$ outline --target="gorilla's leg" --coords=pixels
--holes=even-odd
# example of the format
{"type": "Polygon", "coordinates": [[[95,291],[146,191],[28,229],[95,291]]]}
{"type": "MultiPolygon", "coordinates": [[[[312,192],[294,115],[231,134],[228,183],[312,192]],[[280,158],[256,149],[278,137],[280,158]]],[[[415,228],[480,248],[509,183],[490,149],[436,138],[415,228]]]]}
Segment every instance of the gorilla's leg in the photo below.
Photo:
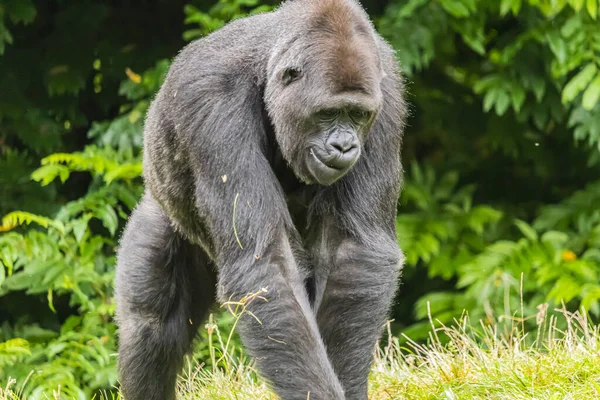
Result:
{"type": "Polygon", "coordinates": [[[330,359],[343,386],[348,400],[367,400],[367,384],[374,347],[382,331],[397,285],[400,261],[400,253],[396,244],[383,236],[378,240],[374,240],[370,243],[377,243],[378,248],[368,248],[350,239],[343,240],[333,256],[334,261],[325,283],[321,281],[322,286],[317,288],[317,296],[321,296],[317,301],[317,319],[330,359]]]}
{"type": "Polygon", "coordinates": [[[183,361],[183,356],[187,352],[205,314],[214,301],[215,279],[206,255],[200,248],[189,243],[175,233],[161,208],[147,193],[132,215],[120,244],[118,256],[116,285],[117,319],[120,328],[119,365],[122,392],[126,400],[170,400],[175,398],[175,381],[183,361]]]}

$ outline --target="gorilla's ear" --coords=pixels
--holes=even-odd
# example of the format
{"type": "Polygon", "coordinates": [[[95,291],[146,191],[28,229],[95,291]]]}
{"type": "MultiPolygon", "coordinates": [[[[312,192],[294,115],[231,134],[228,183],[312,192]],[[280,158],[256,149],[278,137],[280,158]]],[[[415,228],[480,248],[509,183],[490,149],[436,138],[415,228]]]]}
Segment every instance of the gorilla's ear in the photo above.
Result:
{"type": "Polygon", "coordinates": [[[293,82],[299,79],[301,79],[300,78],[302,74],[301,70],[297,67],[288,67],[283,70],[281,78],[282,82],[284,85],[288,85],[293,82]]]}

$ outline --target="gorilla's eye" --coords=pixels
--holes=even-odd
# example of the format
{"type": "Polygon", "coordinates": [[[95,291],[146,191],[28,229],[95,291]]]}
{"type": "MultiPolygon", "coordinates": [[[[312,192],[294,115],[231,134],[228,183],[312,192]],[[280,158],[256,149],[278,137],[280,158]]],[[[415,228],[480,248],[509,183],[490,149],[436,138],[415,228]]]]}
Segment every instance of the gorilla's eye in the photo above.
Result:
{"type": "Polygon", "coordinates": [[[319,111],[318,115],[319,115],[320,119],[324,121],[332,121],[336,119],[339,115],[340,114],[340,110],[334,109],[326,109],[319,111]]]}
{"type": "Polygon", "coordinates": [[[297,68],[293,67],[289,67],[284,70],[282,76],[282,80],[283,84],[287,85],[297,80],[301,77],[301,71],[297,68]]]}
{"type": "Polygon", "coordinates": [[[369,111],[359,109],[355,109],[350,112],[350,116],[353,121],[357,123],[363,123],[367,121],[370,118],[371,114],[369,111]]]}

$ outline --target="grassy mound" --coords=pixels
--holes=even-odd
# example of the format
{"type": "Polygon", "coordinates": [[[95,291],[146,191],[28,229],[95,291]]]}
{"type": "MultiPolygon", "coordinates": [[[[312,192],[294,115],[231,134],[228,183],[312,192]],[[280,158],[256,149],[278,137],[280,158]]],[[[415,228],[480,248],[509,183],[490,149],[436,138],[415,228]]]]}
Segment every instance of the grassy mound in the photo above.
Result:
{"type": "MultiPolygon", "coordinates": [[[[406,338],[404,346],[389,334],[387,347],[377,352],[370,380],[370,399],[512,399],[600,399],[600,327],[591,325],[584,315],[562,311],[561,322],[555,317],[545,318],[545,313],[537,316],[539,329],[536,338],[527,337],[517,320],[509,332],[500,332],[499,328],[481,325],[475,329],[465,317],[451,327],[432,327],[429,342],[423,345],[406,338]],[[565,331],[557,328],[559,322],[567,323],[565,331]]],[[[208,370],[189,366],[184,378],[180,383],[180,394],[185,399],[251,400],[258,399],[276,399],[262,380],[258,379],[252,364],[227,357],[228,369],[208,370]]]]}
{"type": "MultiPolygon", "coordinates": [[[[468,318],[463,318],[451,327],[435,327],[433,323],[428,344],[419,344],[406,337],[402,342],[388,334],[388,346],[377,350],[370,381],[370,399],[448,399],[528,399],[600,399],[600,327],[592,325],[584,315],[562,311],[561,321],[567,329],[559,330],[556,317],[538,316],[538,332],[535,338],[527,337],[518,321],[512,324],[513,328],[507,332],[500,332],[498,327],[481,325],[477,329],[469,324],[468,318]]],[[[187,366],[179,383],[179,391],[181,399],[249,400],[277,398],[258,376],[252,362],[235,355],[235,349],[229,348],[230,336],[223,342],[217,329],[215,342],[211,356],[213,364],[221,367],[209,369],[191,362],[187,366]]],[[[18,385],[10,381],[0,392],[0,400],[20,400],[19,396],[13,391],[18,385]]],[[[60,388],[56,392],[47,394],[49,399],[61,399],[60,388]]]]}

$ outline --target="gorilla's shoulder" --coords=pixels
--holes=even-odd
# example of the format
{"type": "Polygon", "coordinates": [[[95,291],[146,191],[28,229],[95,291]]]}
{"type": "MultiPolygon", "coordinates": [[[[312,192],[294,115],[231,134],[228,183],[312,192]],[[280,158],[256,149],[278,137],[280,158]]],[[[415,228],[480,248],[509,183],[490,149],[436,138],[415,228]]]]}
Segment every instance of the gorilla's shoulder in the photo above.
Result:
{"type": "Polygon", "coordinates": [[[278,13],[274,11],[238,19],[230,22],[218,30],[185,46],[174,59],[167,76],[166,85],[180,86],[188,84],[190,80],[196,80],[203,78],[235,74],[239,76],[243,74],[255,74],[258,64],[262,64],[261,60],[265,59],[273,46],[273,41],[278,37],[272,33],[277,27],[278,13]]]}
{"type": "Polygon", "coordinates": [[[219,29],[206,36],[192,42],[183,48],[178,55],[175,60],[176,61],[183,58],[196,56],[200,53],[204,52],[215,53],[239,53],[261,44],[266,47],[276,35],[271,32],[277,27],[278,11],[259,14],[237,19],[229,22],[219,29]]]}

